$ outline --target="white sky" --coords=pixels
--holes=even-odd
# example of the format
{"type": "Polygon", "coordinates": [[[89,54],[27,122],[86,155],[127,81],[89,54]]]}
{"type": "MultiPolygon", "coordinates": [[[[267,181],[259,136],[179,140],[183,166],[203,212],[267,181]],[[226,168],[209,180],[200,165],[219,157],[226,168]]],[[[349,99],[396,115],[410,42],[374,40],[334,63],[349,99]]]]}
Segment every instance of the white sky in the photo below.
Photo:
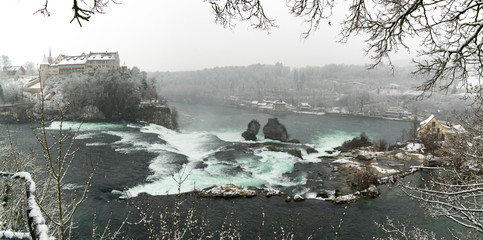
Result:
{"type": "MultiPolygon", "coordinates": [[[[105,15],[93,15],[90,22],[83,22],[83,28],[75,22],[69,23],[72,17],[72,0],[49,0],[50,17],[44,17],[40,14],[33,14],[42,4],[44,0],[1,0],[0,5],[0,26],[2,33],[0,37],[0,55],[8,55],[14,65],[21,65],[28,61],[40,63],[44,55],[48,55],[50,47],[54,58],[60,54],[77,55],[83,52],[96,51],[119,51],[121,64],[125,63],[129,67],[136,66],[146,71],[167,71],[196,70],[220,66],[241,66],[259,63],[272,64],[280,62],[289,67],[320,66],[331,63],[342,64],[369,64],[370,60],[363,52],[364,45],[362,37],[352,38],[347,44],[337,43],[338,23],[345,13],[343,8],[336,9],[340,14],[331,19],[332,27],[325,21],[321,23],[321,28],[306,39],[302,39],[301,35],[307,28],[302,19],[297,19],[289,15],[284,0],[264,1],[267,15],[275,19],[279,28],[273,29],[270,34],[249,28],[247,24],[240,23],[235,29],[227,29],[215,23],[209,4],[201,0],[124,0],[121,5],[112,5],[105,15]]],[[[395,59],[409,59],[408,54],[398,55],[395,59]]]]}

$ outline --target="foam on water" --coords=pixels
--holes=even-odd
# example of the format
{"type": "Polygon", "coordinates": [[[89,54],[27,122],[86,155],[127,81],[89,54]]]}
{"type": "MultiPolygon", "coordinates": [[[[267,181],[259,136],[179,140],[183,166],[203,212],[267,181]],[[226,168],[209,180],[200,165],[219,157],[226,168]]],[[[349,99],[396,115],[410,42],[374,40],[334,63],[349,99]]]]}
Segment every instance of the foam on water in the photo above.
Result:
{"type": "MultiPolygon", "coordinates": [[[[154,195],[175,194],[178,190],[178,185],[174,179],[186,178],[180,189],[181,192],[187,192],[212,186],[231,183],[244,186],[292,186],[306,183],[306,175],[301,175],[291,180],[283,174],[292,172],[297,159],[289,154],[281,152],[257,151],[250,157],[241,157],[233,159],[219,159],[214,156],[216,152],[225,151],[224,147],[242,141],[240,134],[233,131],[229,131],[217,133],[202,132],[180,133],[152,124],[141,127],[140,132],[145,133],[155,133],[168,144],[157,146],[144,146],[147,151],[160,153],[157,157],[153,159],[149,167],[154,173],[147,178],[148,182],[131,188],[128,192],[133,196],[137,196],[141,191],[154,195]],[[180,168],[179,160],[180,156],[184,156],[187,161],[180,168]],[[223,140],[232,140],[227,142],[223,140]]],[[[117,132],[110,132],[122,138],[115,144],[122,145],[130,144],[132,149],[143,145],[142,141],[131,134],[124,135],[117,132]]]]}
{"type": "Polygon", "coordinates": [[[104,146],[108,145],[108,143],[94,142],[92,143],[86,143],[86,146],[104,146]]]}
{"type": "Polygon", "coordinates": [[[134,151],[145,150],[149,147],[153,146],[147,142],[143,140],[141,135],[134,133],[119,131],[105,131],[104,133],[115,136],[119,137],[121,139],[111,144],[115,147],[115,151],[121,152],[126,154],[134,151]]]}
{"type": "Polygon", "coordinates": [[[237,159],[237,161],[244,170],[253,174],[253,178],[263,180],[269,187],[274,186],[292,186],[300,184],[305,184],[306,180],[305,176],[301,176],[301,178],[295,180],[289,179],[282,174],[293,172],[295,163],[299,160],[293,156],[287,153],[281,152],[261,151],[263,152],[255,153],[255,155],[261,157],[260,159],[252,158],[247,158],[237,159]]]}
{"type": "Polygon", "coordinates": [[[303,159],[302,163],[317,163],[323,161],[318,157],[323,156],[336,156],[339,152],[334,150],[334,148],[340,146],[343,142],[351,139],[354,137],[359,135],[361,133],[354,133],[337,130],[329,130],[328,133],[319,132],[315,132],[311,142],[307,144],[315,149],[320,153],[316,154],[308,154],[304,151],[302,151],[302,155],[303,159]],[[328,153],[325,151],[335,151],[332,153],[328,153]]]}
{"type": "Polygon", "coordinates": [[[80,134],[75,137],[75,139],[88,139],[92,138],[97,135],[98,135],[98,133],[92,132],[87,132],[89,133],[80,134]]]}
{"type": "Polygon", "coordinates": [[[236,129],[224,128],[226,129],[222,129],[215,131],[212,132],[212,133],[222,140],[228,142],[240,142],[244,141],[243,137],[241,135],[241,131],[237,129],[236,129]]]}
{"type": "Polygon", "coordinates": [[[161,154],[149,167],[156,173],[148,178],[150,182],[133,187],[129,190],[130,196],[137,196],[139,193],[144,192],[154,195],[173,194],[178,191],[178,186],[175,179],[186,178],[181,186],[180,191],[185,192],[206,188],[215,185],[220,185],[232,183],[243,186],[253,186],[258,187],[264,185],[270,187],[282,186],[284,187],[298,185],[306,183],[306,178],[304,174],[295,179],[290,179],[282,174],[293,171],[296,160],[291,156],[285,153],[271,152],[263,152],[252,158],[239,158],[232,162],[225,161],[221,161],[213,157],[209,157],[203,163],[207,165],[205,168],[196,168],[197,162],[192,161],[183,166],[178,172],[170,172],[168,163],[171,161],[161,154]]]}
{"type": "MultiPolygon", "coordinates": [[[[110,134],[118,136],[122,139],[114,143],[117,151],[127,152],[142,149],[149,152],[158,153],[157,157],[152,160],[149,167],[153,173],[146,178],[145,183],[132,187],[129,191],[132,196],[137,196],[141,191],[154,195],[175,194],[178,190],[178,184],[174,179],[185,179],[180,188],[180,192],[187,192],[212,186],[231,183],[244,186],[253,186],[258,187],[263,186],[282,190],[287,187],[297,187],[302,195],[308,193],[303,187],[307,181],[307,176],[303,173],[293,173],[296,162],[321,162],[320,155],[328,155],[325,150],[332,150],[346,141],[360,134],[360,133],[331,130],[325,133],[321,132],[314,133],[312,145],[320,154],[307,154],[303,151],[304,161],[283,152],[274,152],[263,149],[250,150],[247,156],[225,159],[231,154],[224,154],[223,151],[230,151],[227,146],[244,143],[239,131],[234,129],[221,129],[210,132],[199,132],[195,131],[182,133],[176,132],[155,124],[149,124],[139,127],[139,133],[133,132],[107,131],[110,134]],[[153,144],[143,140],[143,134],[154,134],[167,143],[165,144],[155,143],[153,144]]],[[[347,160],[342,163],[358,166],[357,162],[347,160]]],[[[263,139],[259,142],[272,142],[273,140],[263,139]]],[[[313,193],[308,195],[313,198],[313,193]]]]}
{"type": "MultiPolygon", "coordinates": [[[[168,143],[163,147],[163,150],[173,152],[187,156],[190,160],[201,160],[212,154],[225,144],[216,136],[210,133],[204,132],[180,133],[163,127],[155,124],[151,124],[141,128],[140,131],[144,133],[157,133],[159,138],[164,140],[168,143]]],[[[154,149],[147,149],[152,151],[154,149]]]]}
{"type": "Polygon", "coordinates": [[[336,147],[340,146],[343,142],[351,139],[359,135],[361,133],[352,132],[348,132],[337,130],[331,130],[327,133],[320,133],[316,134],[312,141],[315,146],[313,147],[321,153],[328,155],[332,155],[334,154],[329,154],[324,151],[331,151],[336,147]]]}
{"type": "Polygon", "coordinates": [[[60,130],[61,125],[62,125],[62,129],[66,130],[81,131],[99,131],[106,130],[121,129],[125,127],[125,125],[120,123],[111,123],[91,122],[87,122],[65,121],[63,122],[59,121],[55,121],[50,124],[51,125],[45,128],[48,130],[60,130]]]}

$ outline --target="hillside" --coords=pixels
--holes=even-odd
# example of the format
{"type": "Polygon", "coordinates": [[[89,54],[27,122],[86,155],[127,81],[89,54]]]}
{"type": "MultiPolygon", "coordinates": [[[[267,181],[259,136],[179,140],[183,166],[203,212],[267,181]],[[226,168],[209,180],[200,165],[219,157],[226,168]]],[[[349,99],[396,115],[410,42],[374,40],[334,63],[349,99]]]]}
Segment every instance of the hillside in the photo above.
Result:
{"type": "Polygon", "coordinates": [[[348,113],[361,114],[369,116],[385,112],[391,107],[397,107],[426,116],[434,113],[443,119],[451,118],[454,110],[465,111],[464,103],[461,99],[464,91],[455,87],[448,93],[433,93],[432,98],[421,101],[416,101],[416,97],[422,93],[415,89],[424,79],[411,76],[412,69],[408,67],[393,67],[382,65],[374,69],[369,69],[365,66],[359,65],[328,65],[321,67],[290,68],[280,63],[273,65],[263,65],[259,64],[242,67],[225,67],[186,72],[158,72],[148,73],[148,76],[155,78],[157,83],[158,92],[171,101],[177,101],[193,103],[226,104],[231,104],[233,100],[239,101],[282,100],[295,106],[301,103],[308,103],[313,107],[328,111],[336,107],[342,109],[348,113]]]}

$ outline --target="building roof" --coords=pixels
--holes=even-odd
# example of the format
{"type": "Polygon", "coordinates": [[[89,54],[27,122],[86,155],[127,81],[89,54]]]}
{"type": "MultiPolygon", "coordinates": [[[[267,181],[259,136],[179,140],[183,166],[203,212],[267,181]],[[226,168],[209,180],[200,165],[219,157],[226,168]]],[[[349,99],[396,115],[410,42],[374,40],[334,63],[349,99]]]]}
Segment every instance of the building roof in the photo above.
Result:
{"type": "Polygon", "coordinates": [[[461,134],[466,133],[466,129],[463,126],[459,125],[453,125],[450,129],[449,131],[448,129],[448,133],[454,133],[461,134]]]}
{"type": "Polygon", "coordinates": [[[85,64],[87,59],[87,57],[85,56],[79,55],[81,56],[70,56],[62,55],[62,60],[55,65],[74,65],[85,64]]]}
{"type": "Polygon", "coordinates": [[[437,120],[434,116],[433,113],[431,116],[424,120],[425,121],[420,122],[420,126],[417,130],[418,132],[421,128],[422,129],[430,122],[431,122],[433,118],[444,128],[449,129],[451,129],[451,127],[442,123],[438,121],[437,120]]]}
{"type": "Polygon", "coordinates": [[[24,67],[22,66],[4,66],[4,70],[11,71],[18,71],[24,69],[24,67]]]}
{"type": "Polygon", "coordinates": [[[97,53],[93,52],[90,52],[88,56],[87,60],[115,60],[116,58],[117,52],[101,52],[97,53]]]}
{"type": "Polygon", "coordinates": [[[49,65],[49,61],[48,57],[44,55],[43,59],[41,63],[43,66],[43,64],[48,65],[49,65]]]}
{"type": "Polygon", "coordinates": [[[431,121],[434,117],[433,113],[431,116],[424,120],[425,121],[420,122],[420,126],[423,127],[424,126],[431,121]]]}

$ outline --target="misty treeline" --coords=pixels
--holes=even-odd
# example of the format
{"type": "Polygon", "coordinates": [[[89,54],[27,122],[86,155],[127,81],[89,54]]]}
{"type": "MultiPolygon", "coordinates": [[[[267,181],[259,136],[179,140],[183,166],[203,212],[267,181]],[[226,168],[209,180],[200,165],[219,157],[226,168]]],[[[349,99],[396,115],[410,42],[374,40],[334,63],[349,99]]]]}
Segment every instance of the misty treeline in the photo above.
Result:
{"type": "Polygon", "coordinates": [[[54,111],[60,107],[69,105],[67,114],[69,118],[78,119],[131,119],[138,108],[141,101],[156,101],[159,97],[156,91],[153,79],[148,79],[147,74],[141,71],[136,67],[134,67],[126,72],[115,69],[108,70],[104,69],[99,69],[93,74],[84,74],[78,73],[74,74],[50,76],[47,80],[46,86],[44,93],[46,100],[46,109],[54,111]]]}
{"type": "Polygon", "coordinates": [[[464,90],[455,85],[447,93],[433,93],[432,97],[419,101],[414,100],[422,93],[414,89],[426,79],[418,79],[410,75],[413,70],[409,67],[392,67],[381,63],[377,68],[371,69],[363,65],[329,65],[318,67],[290,68],[280,63],[273,65],[267,65],[257,64],[244,67],[220,67],[198,71],[176,72],[161,72],[147,73],[151,77],[156,78],[158,91],[169,100],[196,103],[223,104],[230,104],[233,99],[254,100],[276,100],[280,99],[295,106],[303,102],[309,103],[313,107],[317,107],[328,110],[334,107],[342,107],[350,113],[361,113],[367,115],[376,115],[384,112],[390,107],[400,107],[410,111],[416,112],[420,115],[428,115],[439,111],[438,117],[448,119],[454,115],[453,110],[465,110],[464,102],[461,98],[464,90]]]}
{"type": "Polygon", "coordinates": [[[0,104],[4,104],[17,103],[22,101],[23,97],[23,82],[17,81],[13,81],[5,80],[0,82],[0,104]]]}
{"type": "Polygon", "coordinates": [[[21,66],[13,66],[9,56],[2,54],[0,62],[0,104],[17,103],[22,101],[23,97],[23,86],[26,82],[22,80],[28,76],[32,76],[38,74],[38,72],[34,63],[29,61],[22,65],[25,71],[25,76],[21,76],[22,73],[11,70],[21,66]]]}

